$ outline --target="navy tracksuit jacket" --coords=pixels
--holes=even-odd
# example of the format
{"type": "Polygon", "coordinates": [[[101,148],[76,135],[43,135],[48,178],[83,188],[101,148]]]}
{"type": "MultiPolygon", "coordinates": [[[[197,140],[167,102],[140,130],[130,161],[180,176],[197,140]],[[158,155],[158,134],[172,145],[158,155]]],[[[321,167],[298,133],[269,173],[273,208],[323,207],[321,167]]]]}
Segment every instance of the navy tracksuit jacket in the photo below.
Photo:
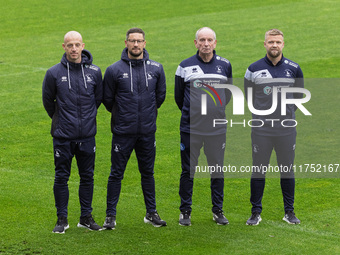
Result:
{"type": "Polygon", "coordinates": [[[128,58],[127,47],[122,52],[121,59],[108,67],[105,73],[103,82],[104,90],[103,102],[106,108],[111,114],[111,130],[113,134],[112,142],[111,161],[111,171],[108,182],[107,205],[106,215],[116,215],[116,208],[119,198],[121,187],[121,182],[123,178],[126,165],[134,148],[137,157],[145,203],[147,212],[151,212],[156,211],[154,173],[154,165],[156,149],[155,137],[157,112],[159,108],[165,100],[166,92],[166,81],[163,66],[159,63],[149,59],[149,53],[144,49],[143,55],[143,59],[133,60],[128,58]]]}
{"type": "MultiPolygon", "coordinates": [[[[226,136],[226,125],[220,125],[217,127],[213,127],[213,119],[225,119],[225,108],[230,99],[231,95],[229,90],[218,88],[214,88],[215,84],[232,84],[232,68],[230,62],[226,59],[218,56],[214,50],[214,55],[210,62],[206,63],[202,60],[198,53],[195,55],[181,62],[177,69],[175,77],[175,100],[182,114],[180,126],[181,136],[181,153],[182,171],[180,179],[180,188],[179,193],[181,200],[180,211],[191,211],[194,173],[198,160],[202,146],[204,145],[204,151],[209,165],[216,165],[223,166],[226,136]],[[207,95],[207,115],[201,115],[201,99],[202,95],[207,95]]],[[[223,206],[224,186],[223,172],[211,175],[211,196],[213,205],[212,210],[214,212],[221,210],[223,206]]]]}

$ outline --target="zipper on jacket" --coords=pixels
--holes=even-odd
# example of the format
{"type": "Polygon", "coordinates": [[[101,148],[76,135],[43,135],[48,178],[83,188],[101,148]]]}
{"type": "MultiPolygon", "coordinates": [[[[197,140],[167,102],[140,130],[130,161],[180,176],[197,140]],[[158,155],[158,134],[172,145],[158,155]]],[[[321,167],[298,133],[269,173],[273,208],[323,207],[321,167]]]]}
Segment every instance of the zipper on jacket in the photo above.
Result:
{"type": "Polygon", "coordinates": [[[133,92],[133,79],[132,70],[132,66],[131,62],[129,62],[130,76],[130,90],[132,94],[133,92]]]}
{"type": "Polygon", "coordinates": [[[79,134],[80,139],[82,136],[82,122],[81,118],[82,114],[81,95],[80,97],[81,89],[80,81],[82,81],[79,79],[81,75],[81,73],[80,68],[78,69],[76,73],[77,73],[76,78],[77,76],[77,80],[76,84],[77,84],[76,88],[77,96],[76,95],[77,101],[77,110],[78,116],[79,134]]]}

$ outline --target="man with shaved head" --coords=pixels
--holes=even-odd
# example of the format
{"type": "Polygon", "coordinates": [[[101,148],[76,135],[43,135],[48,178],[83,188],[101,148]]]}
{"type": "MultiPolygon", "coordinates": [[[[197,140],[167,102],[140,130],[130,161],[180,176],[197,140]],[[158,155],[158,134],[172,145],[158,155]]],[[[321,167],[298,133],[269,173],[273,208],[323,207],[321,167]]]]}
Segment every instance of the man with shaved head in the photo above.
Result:
{"type": "MultiPolygon", "coordinates": [[[[210,28],[204,27],[197,30],[194,42],[198,52],[193,56],[181,62],[177,69],[175,77],[175,100],[182,114],[180,128],[181,144],[180,144],[182,168],[180,183],[179,193],[181,201],[180,210],[179,224],[183,226],[191,226],[191,218],[193,186],[193,180],[201,148],[204,147],[204,152],[207,158],[208,165],[223,168],[226,137],[226,125],[213,126],[213,119],[225,119],[225,108],[230,100],[231,94],[228,90],[217,88],[219,84],[232,84],[232,68],[230,62],[226,59],[216,55],[215,49],[217,41],[215,32],[210,28]],[[206,106],[207,112],[202,114],[201,109],[201,105],[206,106]],[[205,105],[202,98],[205,98],[205,105]]],[[[226,225],[229,223],[222,210],[224,194],[224,177],[223,172],[215,172],[211,174],[211,193],[213,220],[219,225],[226,225]]]]}
{"type": "Polygon", "coordinates": [[[66,33],[64,37],[64,42],[62,45],[65,51],[67,60],[74,63],[80,63],[81,61],[81,57],[82,49],[83,51],[85,45],[83,42],[82,37],[80,33],[76,31],[71,31],[67,33],[66,33]],[[76,42],[76,47],[74,48],[71,42],[74,42],[72,41],[76,42]]]}
{"type": "Polygon", "coordinates": [[[93,196],[95,155],[96,147],[95,139],[96,131],[96,120],[97,110],[101,103],[102,99],[102,76],[100,68],[92,64],[93,59],[91,53],[84,49],[85,45],[79,32],[71,31],[65,34],[62,46],[65,52],[60,62],[47,70],[43,83],[42,94],[43,104],[47,113],[52,120],[51,134],[53,138],[55,172],[54,187],[53,187],[58,219],[52,233],[64,233],[69,227],[67,216],[68,216],[68,203],[69,197],[68,182],[70,175],[73,156],[76,158],[80,178],[79,193],[79,198],[81,209],[80,220],[77,227],[83,227],[92,230],[101,230],[100,226],[96,224],[92,216],[92,200],[93,196]]]}

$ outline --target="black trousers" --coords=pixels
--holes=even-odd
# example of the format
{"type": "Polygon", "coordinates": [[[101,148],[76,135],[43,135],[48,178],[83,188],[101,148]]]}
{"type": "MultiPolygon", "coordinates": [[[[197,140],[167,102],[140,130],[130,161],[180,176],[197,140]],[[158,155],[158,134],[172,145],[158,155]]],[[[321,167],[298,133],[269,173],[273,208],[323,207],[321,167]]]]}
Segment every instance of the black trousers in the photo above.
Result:
{"type": "Polygon", "coordinates": [[[294,210],[295,181],[294,172],[292,167],[294,163],[295,153],[296,133],[285,136],[261,136],[253,134],[251,135],[252,141],[252,145],[253,171],[251,179],[251,194],[250,201],[252,205],[252,212],[262,212],[262,200],[265,184],[265,176],[266,172],[261,170],[265,170],[269,165],[271,154],[274,148],[277,158],[278,169],[283,169],[280,172],[280,181],[285,211],[289,211],[294,210]],[[291,169],[291,171],[286,171],[291,169]]]}
{"type": "MultiPolygon", "coordinates": [[[[181,200],[180,211],[191,211],[193,188],[193,184],[195,169],[198,163],[198,159],[200,154],[200,150],[204,145],[204,152],[207,158],[208,166],[214,166],[218,165],[223,167],[225,146],[226,138],[226,134],[217,135],[213,136],[197,135],[181,132],[181,157],[182,171],[180,179],[180,184],[179,193],[181,200]]],[[[217,173],[216,171],[211,177],[211,182],[210,189],[211,187],[212,211],[215,212],[222,209],[224,194],[224,177],[223,172],[217,173]]]]}
{"type": "Polygon", "coordinates": [[[80,178],[79,191],[79,199],[81,207],[81,216],[86,216],[92,212],[92,206],[94,179],[95,155],[96,146],[94,137],[81,142],[76,142],[68,140],[52,138],[53,139],[55,170],[55,177],[53,191],[54,189],[55,204],[57,211],[57,217],[61,216],[68,217],[68,206],[69,196],[68,181],[70,176],[72,160],[75,155],[77,162],[78,170],[80,178]]]}
{"type": "Polygon", "coordinates": [[[113,135],[112,139],[111,162],[111,171],[108,179],[107,192],[107,206],[106,215],[116,215],[116,208],[119,198],[121,190],[121,182],[123,179],[127,163],[133,150],[135,150],[136,156],[137,158],[139,171],[141,175],[141,184],[147,213],[156,211],[155,189],[154,172],[154,166],[156,151],[155,134],[148,134],[150,135],[145,135],[123,136],[113,135]]]}

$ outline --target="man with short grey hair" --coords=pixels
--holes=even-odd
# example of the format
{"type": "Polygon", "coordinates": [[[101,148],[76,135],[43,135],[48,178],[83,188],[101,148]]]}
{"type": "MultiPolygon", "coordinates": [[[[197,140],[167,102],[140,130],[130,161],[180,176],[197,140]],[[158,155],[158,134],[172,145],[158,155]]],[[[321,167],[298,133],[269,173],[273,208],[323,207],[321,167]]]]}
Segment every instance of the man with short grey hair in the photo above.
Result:
{"type": "MultiPolygon", "coordinates": [[[[194,43],[197,49],[197,53],[193,56],[181,62],[177,69],[175,77],[175,100],[178,107],[181,111],[180,133],[181,139],[180,148],[181,152],[182,174],[181,172],[179,193],[181,201],[180,210],[179,224],[183,226],[191,226],[191,220],[193,185],[194,175],[200,153],[200,149],[203,147],[209,166],[218,166],[223,167],[226,138],[226,125],[219,125],[219,127],[213,127],[212,118],[225,119],[225,108],[231,97],[229,90],[213,87],[219,83],[225,83],[232,84],[232,67],[228,60],[217,55],[215,49],[217,41],[215,32],[211,28],[203,27],[196,32],[194,43]],[[202,117],[200,109],[202,95],[205,96],[209,93],[216,93],[215,96],[219,98],[219,105],[217,106],[213,103],[214,98],[207,98],[207,106],[209,113],[202,117]],[[205,79],[209,83],[209,81],[214,80],[214,84],[204,84],[205,79]],[[200,83],[199,87],[196,82],[200,83]]],[[[224,177],[223,172],[211,174],[211,192],[213,219],[218,225],[225,225],[229,223],[223,212],[224,186],[224,177]]]]}

